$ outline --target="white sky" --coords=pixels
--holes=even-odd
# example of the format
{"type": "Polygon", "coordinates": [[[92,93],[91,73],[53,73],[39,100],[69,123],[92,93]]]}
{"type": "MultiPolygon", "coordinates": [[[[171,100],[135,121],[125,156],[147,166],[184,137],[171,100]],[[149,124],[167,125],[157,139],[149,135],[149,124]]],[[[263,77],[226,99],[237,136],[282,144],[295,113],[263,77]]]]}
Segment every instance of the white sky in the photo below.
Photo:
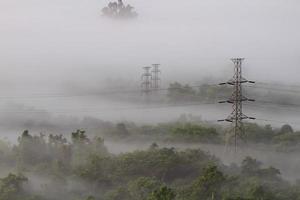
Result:
{"type": "Polygon", "coordinates": [[[106,19],[101,16],[101,9],[109,2],[102,0],[0,0],[0,83],[3,87],[18,90],[28,90],[40,87],[46,92],[52,88],[63,87],[67,84],[96,84],[108,78],[123,77],[134,80],[139,80],[142,66],[158,62],[162,64],[163,75],[166,80],[196,81],[204,77],[225,75],[229,77],[232,69],[229,58],[237,56],[247,58],[244,71],[247,77],[255,80],[300,82],[298,79],[300,59],[300,39],[299,34],[300,2],[296,0],[181,0],[129,0],[125,2],[135,6],[140,16],[137,20],[118,22],[106,19]]]}

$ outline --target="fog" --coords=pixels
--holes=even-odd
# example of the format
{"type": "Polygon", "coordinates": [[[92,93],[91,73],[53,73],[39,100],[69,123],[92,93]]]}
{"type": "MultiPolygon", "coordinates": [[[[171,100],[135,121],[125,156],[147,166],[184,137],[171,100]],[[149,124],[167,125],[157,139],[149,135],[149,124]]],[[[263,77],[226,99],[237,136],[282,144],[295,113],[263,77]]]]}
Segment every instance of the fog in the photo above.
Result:
{"type": "MultiPolygon", "coordinates": [[[[139,92],[142,72],[142,67],[161,62],[163,88],[176,81],[190,84],[223,82],[231,78],[233,71],[232,57],[244,57],[243,73],[246,78],[259,82],[293,84],[299,86],[300,42],[299,32],[300,2],[296,0],[192,0],[184,1],[174,0],[152,1],[130,0],[123,0],[135,7],[139,17],[131,20],[116,20],[107,18],[102,15],[101,10],[109,1],[103,0],[0,0],[0,138],[15,144],[22,130],[29,129],[35,134],[42,132],[61,134],[68,134],[77,129],[98,129],[104,121],[117,122],[129,121],[138,124],[154,124],[176,120],[182,114],[198,116],[205,121],[212,122],[225,118],[231,111],[231,107],[227,105],[191,105],[187,106],[162,104],[156,102],[149,105],[143,99],[139,92]],[[136,90],[135,94],[104,95],[102,92],[121,91],[136,90]]],[[[264,151],[251,147],[242,150],[239,156],[224,153],[224,147],[215,145],[200,145],[204,149],[219,157],[225,164],[240,163],[245,156],[250,155],[262,161],[266,166],[271,165],[281,170],[284,178],[293,181],[300,179],[299,160],[296,154],[289,155],[269,150],[264,151]]],[[[275,127],[279,127],[284,123],[288,123],[300,131],[299,110],[267,106],[252,107],[245,104],[244,112],[263,121],[256,121],[261,124],[270,124],[275,127]]],[[[152,141],[147,143],[116,143],[107,141],[108,150],[114,154],[147,148],[152,141]]],[[[160,144],[164,146],[174,146],[181,149],[198,148],[199,144],[160,144]]],[[[38,187],[46,183],[42,179],[37,181],[38,187]]],[[[7,173],[0,170],[0,175],[7,173]]]]}
{"type": "MultiPolygon", "coordinates": [[[[179,81],[193,83],[203,80],[208,77],[213,77],[215,81],[221,81],[229,79],[232,74],[232,65],[229,59],[236,56],[245,57],[244,73],[247,78],[258,81],[270,82],[275,81],[289,83],[298,83],[299,42],[297,21],[300,17],[299,2],[295,0],[287,0],[266,1],[230,0],[222,2],[216,0],[164,1],[143,1],[131,0],[126,2],[134,6],[139,15],[138,19],[130,20],[111,20],[102,16],[101,9],[106,5],[108,1],[98,0],[81,1],[77,0],[62,0],[58,1],[34,0],[21,1],[17,0],[0,0],[0,29],[1,33],[0,42],[0,80],[1,96],[18,97],[23,98],[1,98],[1,106],[6,108],[7,104],[15,103],[47,110],[51,112],[67,107],[80,109],[85,108],[85,104],[92,104],[88,98],[84,100],[75,97],[66,99],[58,98],[32,99],[36,95],[48,95],[63,94],[123,86],[125,82],[130,86],[138,88],[140,84],[141,67],[155,63],[162,63],[163,83],[165,88],[170,81],[179,81]]],[[[107,102],[99,101],[98,105],[107,106],[107,102]]]]}
{"type": "Polygon", "coordinates": [[[134,6],[139,14],[137,20],[125,21],[115,21],[101,17],[101,9],[106,5],[108,1],[98,0],[83,1],[79,0],[57,0],[53,1],[39,0],[0,0],[1,46],[1,81],[3,89],[29,93],[33,90],[46,93],[66,87],[78,87],[82,85],[100,85],[108,78],[120,78],[139,81],[142,66],[157,62],[163,65],[164,81],[175,80],[191,80],[195,81],[208,76],[219,76],[225,73],[230,75],[232,70],[229,58],[239,56],[247,58],[245,65],[245,72],[249,78],[259,80],[298,81],[299,47],[300,40],[298,36],[299,2],[295,0],[269,0],[262,2],[258,0],[230,0],[222,2],[215,0],[201,0],[179,1],[163,0],[142,1],[132,0],[126,2],[134,6]]]}

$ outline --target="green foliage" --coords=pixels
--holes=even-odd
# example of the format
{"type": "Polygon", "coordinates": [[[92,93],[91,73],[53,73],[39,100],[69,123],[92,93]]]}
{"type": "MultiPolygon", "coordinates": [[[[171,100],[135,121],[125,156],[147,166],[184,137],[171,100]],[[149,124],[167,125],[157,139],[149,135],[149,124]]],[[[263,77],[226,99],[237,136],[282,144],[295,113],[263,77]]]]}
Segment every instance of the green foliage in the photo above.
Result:
{"type": "Polygon", "coordinates": [[[44,139],[44,135],[37,136],[33,136],[29,134],[29,131],[25,130],[22,135],[18,140],[19,144],[15,149],[17,151],[18,161],[20,166],[35,165],[46,162],[49,158],[49,156],[47,153],[47,147],[44,139]]]}
{"type": "Polygon", "coordinates": [[[250,157],[247,157],[243,160],[242,165],[242,174],[246,176],[256,176],[260,177],[265,179],[263,180],[276,180],[279,178],[280,172],[278,169],[271,167],[262,169],[261,167],[262,165],[262,163],[261,163],[255,159],[254,159],[250,157]]]}
{"type": "Polygon", "coordinates": [[[213,199],[219,199],[221,194],[221,188],[226,179],[222,172],[218,170],[217,166],[213,165],[205,168],[202,176],[199,177],[193,184],[191,188],[191,191],[190,195],[191,199],[208,199],[212,198],[213,199]]]}
{"type": "Polygon", "coordinates": [[[198,140],[202,142],[220,142],[220,139],[218,134],[215,128],[209,128],[199,125],[188,123],[184,123],[186,124],[179,124],[173,128],[173,129],[172,133],[177,136],[181,136],[183,140],[184,139],[186,138],[189,139],[194,139],[198,140]]]}
{"type": "Polygon", "coordinates": [[[115,189],[111,191],[110,191],[106,194],[104,199],[107,200],[131,200],[130,194],[129,193],[127,189],[123,187],[118,187],[120,188],[115,189]]]}
{"type": "Polygon", "coordinates": [[[73,141],[72,150],[73,154],[72,159],[72,165],[79,166],[81,163],[86,161],[89,156],[93,154],[100,155],[105,155],[109,153],[104,145],[104,140],[100,137],[95,138],[92,140],[89,139],[85,133],[85,131],[80,130],[76,130],[78,131],[72,133],[72,143],[73,141]]]}
{"type": "Polygon", "coordinates": [[[280,134],[294,133],[294,130],[293,129],[290,125],[286,124],[281,127],[280,134]]]}
{"type": "Polygon", "coordinates": [[[300,150],[299,143],[300,145],[300,132],[288,132],[286,133],[282,133],[277,136],[275,136],[272,140],[273,143],[276,144],[276,147],[278,151],[285,152],[296,152],[300,150]]]}
{"type": "Polygon", "coordinates": [[[88,181],[96,182],[98,186],[107,186],[111,185],[114,179],[113,174],[114,176],[113,171],[115,171],[117,166],[113,158],[109,157],[104,157],[97,155],[92,155],[88,158],[88,162],[86,164],[82,165],[75,170],[75,173],[80,177],[88,181]]]}
{"type": "Polygon", "coordinates": [[[259,184],[255,183],[251,184],[253,185],[249,185],[247,191],[246,195],[249,199],[266,200],[272,200],[276,199],[275,196],[276,195],[273,195],[271,191],[270,191],[266,188],[259,184]]]}
{"type": "Polygon", "coordinates": [[[24,189],[24,182],[25,184],[28,180],[25,176],[21,175],[19,175],[9,174],[7,177],[3,178],[0,179],[0,200],[30,200],[37,199],[27,193],[24,189]]]}
{"type": "Polygon", "coordinates": [[[257,160],[250,157],[246,157],[242,162],[242,174],[249,176],[257,175],[257,173],[260,168],[262,164],[261,162],[257,161],[257,160]]]}
{"type": "Polygon", "coordinates": [[[67,140],[61,135],[51,135],[50,134],[48,144],[43,133],[38,136],[34,136],[30,135],[28,131],[24,131],[22,135],[18,140],[19,144],[13,148],[18,160],[18,164],[20,168],[28,168],[31,166],[36,166],[40,165],[49,164],[55,162],[61,163],[63,165],[68,165],[68,161],[70,161],[71,157],[70,147],[67,143],[67,140]]]}
{"type": "Polygon", "coordinates": [[[175,102],[187,101],[196,100],[197,98],[196,92],[191,86],[187,85],[189,84],[183,85],[177,82],[173,83],[171,83],[168,89],[168,93],[167,95],[170,101],[175,102]]]}
{"type": "Polygon", "coordinates": [[[99,156],[91,156],[86,164],[83,165],[76,170],[76,174],[82,178],[97,185],[99,187],[112,187],[121,183],[125,184],[128,183],[128,190],[133,199],[141,199],[145,198],[147,193],[151,192],[164,182],[171,182],[182,179],[189,180],[193,179],[194,176],[199,176],[202,168],[208,163],[216,163],[219,161],[200,150],[188,150],[179,152],[172,148],[162,148],[154,147],[156,148],[151,148],[146,151],[137,151],[130,153],[122,154],[118,156],[109,156],[105,157],[99,156]]]}
{"type": "Polygon", "coordinates": [[[151,192],[159,189],[162,184],[161,182],[154,178],[146,177],[140,177],[135,180],[130,182],[129,181],[128,188],[129,192],[132,198],[132,200],[146,200],[151,192]]]}
{"type": "Polygon", "coordinates": [[[90,142],[90,141],[87,136],[86,137],[85,131],[81,130],[76,130],[78,131],[72,132],[72,140],[73,144],[85,144],[90,142]]]}
{"type": "Polygon", "coordinates": [[[7,166],[7,165],[9,166],[14,164],[15,162],[13,155],[12,148],[7,142],[0,140],[0,166],[2,165],[7,166]]]}
{"type": "Polygon", "coordinates": [[[96,200],[95,197],[91,196],[89,196],[89,198],[88,196],[86,200],[96,200]]]}
{"type": "Polygon", "coordinates": [[[198,87],[193,87],[188,84],[183,84],[176,82],[174,82],[169,85],[167,97],[168,97],[169,101],[174,102],[183,102],[189,101],[191,102],[196,101],[209,102],[216,101],[218,96],[219,95],[228,96],[231,92],[231,88],[229,87],[223,86],[223,87],[204,84],[198,87]]]}
{"type": "MultiPolygon", "coordinates": [[[[108,129],[106,126],[104,133],[106,137],[116,140],[139,140],[145,141],[145,140],[169,142],[192,142],[211,143],[224,144],[228,142],[225,136],[228,130],[224,130],[222,127],[201,121],[202,120],[198,117],[183,115],[176,122],[162,123],[154,125],[148,125],[138,126],[133,123],[119,123],[115,125],[110,125],[108,129]]],[[[284,152],[299,151],[300,149],[299,145],[300,141],[300,133],[293,130],[291,126],[285,125],[280,129],[276,129],[269,125],[262,126],[254,123],[245,123],[245,133],[242,138],[250,144],[258,144],[258,143],[270,145],[270,147],[284,152]]]]}
{"type": "Polygon", "coordinates": [[[125,137],[129,135],[129,131],[127,129],[126,125],[123,123],[118,123],[116,126],[116,130],[118,131],[116,131],[118,136],[123,137],[125,137]]]}
{"type": "Polygon", "coordinates": [[[251,142],[256,143],[269,143],[273,140],[271,139],[276,136],[275,132],[274,131],[270,125],[260,126],[257,124],[252,123],[249,123],[245,124],[245,134],[244,139],[251,142]]]}
{"type": "Polygon", "coordinates": [[[170,188],[169,188],[166,186],[162,186],[162,187],[157,190],[156,190],[153,192],[151,194],[148,199],[149,200],[174,200],[176,196],[175,192],[170,188]]]}
{"type": "MultiPolygon", "coordinates": [[[[19,139],[17,144],[12,148],[4,145],[0,148],[6,155],[1,161],[10,163],[12,168],[19,166],[29,177],[42,176],[51,180],[52,186],[48,186],[48,182],[41,185],[43,189],[42,195],[52,193],[45,198],[37,197],[30,194],[30,186],[32,182],[22,175],[9,174],[7,177],[0,179],[0,200],[60,200],[62,195],[67,200],[77,200],[81,199],[92,200],[210,200],[300,200],[300,184],[291,185],[280,177],[280,171],[273,167],[263,167],[262,163],[252,157],[246,157],[240,165],[224,166],[218,159],[199,149],[190,149],[180,150],[173,148],[160,148],[157,143],[153,143],[148,149],[113,155],[108,152],[103,137],[89,138],[84,131],[78,130],[71,134],[71,143],[62,135],[49,135],[47,140],[45,135],[34,136],[25,131],[19,139]],[[9,161],[14,159],[18,160],[17,164],[9,161]]],[[[124,135],[127,139],[140,131],[149,130],[148,136],[161,133],[169,136],[165,138],[175,138],[182,141],[189,141],[185,138],[192,138],[190,141],[210,142],[217,138],[221,139],[217,130],[198,123],[176,123],[159,124],[155,126],[139,127],[132,124],[120,124],[113,127],[114,131],[119,130],[119,135],[124,135]]],[[[298,140],[298,132],[291,132],[290,128],[286,127],[279,130],[273,130],[270,126],[262,127],[255,124],[247,124],[247,130],[253,132],[263,132],[262,136],[258,137],[258,141],[264,141],[268,138],[272,138],[272,143],[281,144],[287,140],[293,146],[292,140],[298,140]]]]}

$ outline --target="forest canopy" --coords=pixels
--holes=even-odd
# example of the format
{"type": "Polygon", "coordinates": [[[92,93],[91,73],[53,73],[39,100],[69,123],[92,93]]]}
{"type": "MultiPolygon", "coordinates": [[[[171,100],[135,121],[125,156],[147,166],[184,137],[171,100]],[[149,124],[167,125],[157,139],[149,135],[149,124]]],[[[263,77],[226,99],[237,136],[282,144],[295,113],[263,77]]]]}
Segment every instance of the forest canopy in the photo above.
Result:
{"type": "MultiPolygon", "coordinates": [[[[83,130],[76,130],[68,137],[53,134],[47,135],[43,134],[35,135],[26,130],[19,138],[17,144],[11,145],[1,142],[0,168],[8,171],[7,175],[2,175],[0,182],[0,200],[59,200],[63,199],[70,200],[182,200],[214,199],[219,200],[281,200],[300,199],[300,184],[296,183],[292,184],[283,179],[279,170],[271,166],[267,166],[252,157],[246,157],[241,164],[225,165],[216,157],[200,149],[178,149],[170,147],[164,147],[154,143],[147,148],[113,155],[108,149],[103,138],[99,135],[92,137],[83,130]]],[[[112,136],[124,142],[129,139],[136,129],[151,135],[155,138],[156,131],[160,132],[164,130],[170,130],[170,137],[175,137],[177,141],[181,138],[188,143],[187,138],[191,137],[193,142],[198,136],[200,143],[212,142],[221,144],[222,140],[219,134],[219,129],[191,123],[167,124],[154,127],[140,127],[123,123],[111,128],[112,136]]],[[[266,137],[278,138],[273,142],[286,141],[289,134],[295,138],[297,134],[290,126],[284,125],[281,129],[275,130],[268,126],[262,127],[255,125],[247,126],[252,132],[256,130],[266,135],[262,139],[266,137]]]]}

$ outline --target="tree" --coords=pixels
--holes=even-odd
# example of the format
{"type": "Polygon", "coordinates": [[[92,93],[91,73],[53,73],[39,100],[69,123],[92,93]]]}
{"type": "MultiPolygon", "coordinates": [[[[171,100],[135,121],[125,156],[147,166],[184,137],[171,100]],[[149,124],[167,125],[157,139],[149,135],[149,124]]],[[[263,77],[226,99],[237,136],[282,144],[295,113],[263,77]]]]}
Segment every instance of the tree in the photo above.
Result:
{"type": "Polygon", "coordinates": [[[28,180],[25,176],[21,175],[9,174],[7,177],[0,179],[0,200],[20,200],[23,198],[25,199],[27,195],[23,189],[23,184],[27,182],[28,180]]]}
{"type": "Polygon", "coordinates": [[[124,19],[132,18],[137,17],[137,13],[134,11],[134,7],[133,7],[130,5],[125,5],[122,0],[118,0],[117,2],[110,2],[106,8],[105,6],[102,10],[102,14],[103,12],[104,16],[106,16],[111,18],[124,19]]]}
{"type": "Polygon", "coordinates": [[[148,199],[149,200],[174,200],[176,196],[175,192],[170,188],[168,188],[167,186],[163,186],[159,189],[152,192],[148,199]]]}
{"type": "Polygon", "coordinates": [[[178,124],[174,129],[173,127],[172,133],[176,136],[177,136],[188,139],[197,140],[197,139],[203,142],[219,142],[219,137],[217,130],[214,128],[208,128],[200,125],[188,123],[184,123],[186,124],[178,124]]]}
{"type": "Polygon", "coordinates": [[[56,135],[50,134],[48,138],[48,152],[51,157],[51,161],[55,163],[57,167],[59,165],[63,172],[63,173],[67,173],[69,168],[70,168],[72,156],[72,151],[71,147],[68,143],[67,139],[61,135],[56,135]]]}
{"type": "Polygon", "coordinates": [[[28,130],[25,130],[22,135],[22,136],[18,138],[18,142],[20,144],[14,148],[17,154],[19,167],[30,166],[48,162],[50,158],[48,153],[47,151],[47,147],[45,139],[43,133],[38,136],[34,136],[30,135],[28,130]]]}
{"type": "Polygon", "coordinates": [[[192,199],[220,199],[221,193],[221,188],[226,179],[222,172],[218,170],[217,166],[213,165],[209,165],[211,166],[206,167],[203,172],[203,175],[198,178],[193,184],[191,190],[191,195],[192,199]]]}
{"type": "Polygon", "coordinates": [[[294,130],[293,129],[290,125],[286,124],[282,126],[280,130],[280,134],[293,133],[294,133],[294,130]]]}
{"type": "Polygon", "coordinates": [[[91,196],[89,196],[89,198],[88,196],[86,200],[96,200],[95,197],[91,196]]]}
{"type": "Polygon", "coordinates": [[[160,187],[162,183],[156,179],[154,178],[144,177],[140,177],[135,180],[129,183],[128,186],[129,192],[132,198],[132,200],[146,200],[150,193],[160,188],[160,187]]]}
{"type": "Polygon", "coordinates": [[[125,137],[129,136],[129,131],[127,129],[126,125],[123,123],[119,123],[116,125],[117,135],[121,137],[125,137]]]}
{"type": "Polygon", "coordinates": [[[191,86],[187,85],[189,84],[183,85],[177,82],[169,84],[168,93],[167,95],[170,101],[174,102],[178,102],[190,100],[196,100],[197,98],[196,92],[191,86]]]}
{"type": "Polygon", "coordinates": [[[243,160],[242,165],[242,175],[249,176],[255,176],[264,181],[278,181],[280,173],[281,172],[277,169],[273,167],[265,168],[261,168],[262,163],[250,157],[247,157],[243,160]]]}
{"type": "Polygon", "coordinates": [[[93,139],[88,138],[84,130],[77,130],[77,131],[72,133],[72,143],[73,141],[72,148],[72,164],[76,166],[81,165],[83,161],[84,162],[92,155],[97,155],[104,156],[108,154],[107,148],[105,147],[104,143],[104,139],[100,137],[96,137],[93,139]]]}
{"type": "Polygon", "coordinates": [[[76,130],[75,132],[72,132],[72,142],[75,144],[80,144],[89,143],[90,141],[86,135],[84,130],[78,130],[80,129],[76,130]]]}
{"type": "Polygon", "coordinates": [[[263,127],[257,124],[253,123],[246,123],[245,126],[245,140],[250,141],[254,143],[259,143],[261,142],[266,143],[270,143],[275,135],[275,133],[270,125],[267,125],[263,127]]]}
{"type": "Polygon", "coordinates": [[[250,176],[257,175],[257,173],[260,168],[262,164],[261,162],[257,161],[257,160],[250,157],[246,157],[242,162],[242,167],[241,165],[242,170],[242,174],[245,175],[250,176]]]}
{"type": "Polygon", "coordinates": [[[272,200],[276,199],[275,196],[276,195],[271,194],[273,193],[269,191],[261,185],[257,184],[253,184],[253,185],[249,187],[247,196],[249,199],[262,200],[272,200]]]}
{"type": "Polygon", "coordinates": [[[114,190],[110,191],[106,194],[104,199],[107,200],[131,200],[131,198],[129,194],[127,189],[123,187],[120,187],[114,190]]]}

